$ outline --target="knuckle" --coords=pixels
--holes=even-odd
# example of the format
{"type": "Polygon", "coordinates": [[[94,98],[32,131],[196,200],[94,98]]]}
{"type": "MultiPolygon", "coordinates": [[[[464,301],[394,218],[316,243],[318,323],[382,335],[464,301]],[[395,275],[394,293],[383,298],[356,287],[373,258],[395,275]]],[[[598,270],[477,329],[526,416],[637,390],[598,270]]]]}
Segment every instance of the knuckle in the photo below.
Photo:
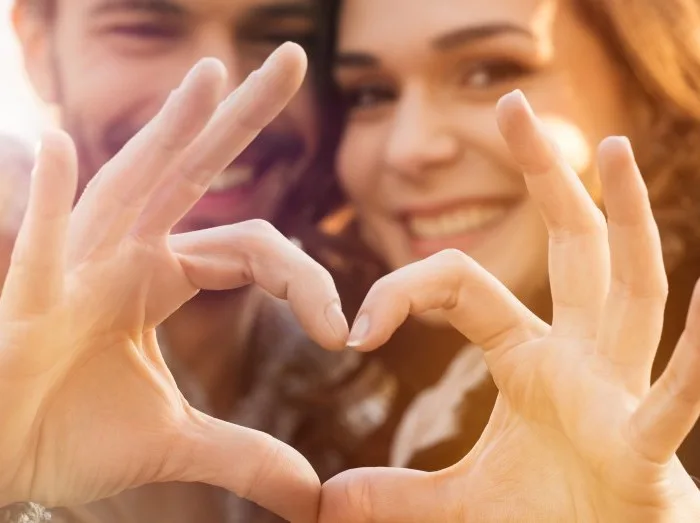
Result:
{"type": "Polygon", "coordinates": [[[440,252],[436,256],[436,258],[440,263],[436,270],[444,271],[446,268],[451,272],[455,272],[459,275],[463,275],[475,262],[466,254],[460,250],[451,248],[440,252]]]}
{"type": "Polygon", "coordinates": [[[366,477],[352,473],[345,483],[344,496],[350,513],[356,515],[356,521],[370,523],[373,519],[373,509],[374,489],[372,483],[366,477]]]}
{"type": "Polygon", "coordinates": [[[270,241],[279,240],[283,235],[268,221],[261,219],[253,219],[242,223],[241,225],[250,236],[270,241]]]}
{"type": "Polygon", "coordinates": [[[259,450],[259,457],[257,466],[253,468],[251,474],[242,487],[242,491],[241,495],[246,498],[250,498],[258,488],[266,483],[269,478],[278,468],[279,462],[282,458],[282,454],[279,442],[269,435],[265,433],[260,433],[256,435],[257,439],[256,444],[259,450]]]}
{"type": "Polygon", "coordinates": [[[381,278],[373,284],[368,295],[377,295],[381,296],[388,295],[393,295],[401,290],[404,286],[402,283],[402,276],[399,272],[395,272],[381,278]]]}
{"type": "Polygon", "coordinates": [[[435,257],[443,261],[447,262],[451,264],[458,265],[468,263],[470,259],[466,254],[458,249],[453,248],[449,248],[442,251],[435,255],[435,257]]]}

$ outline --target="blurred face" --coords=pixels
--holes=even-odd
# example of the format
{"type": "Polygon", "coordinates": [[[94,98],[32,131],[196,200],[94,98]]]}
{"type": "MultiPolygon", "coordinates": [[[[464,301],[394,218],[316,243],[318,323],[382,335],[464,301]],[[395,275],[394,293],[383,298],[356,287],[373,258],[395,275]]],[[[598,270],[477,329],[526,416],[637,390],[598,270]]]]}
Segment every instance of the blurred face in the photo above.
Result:
{"type": "Polygon", "coordinates": [[[342,183],[356,209],[365,241],[394,269],[447,248],[457,248],[473,257],[523,299],[547,284],[547,234],[543,223],[496,127],[495,105],[499,97],[516,88],[522,89],[561,147],[566,157],[595,196],[596,191],[595,150],[600,139],[613,134],[631,135],[638,124],[640,98],[618,62],[610,54],[571,0],[381,0],[344,0],[342,12],[335,75],[350,112],[337,163],[342,183]]]}
{"type": "MultiPolygon", "coordinates": [[[[232,90],[280,44],[287,40],[308,43],[314,30],[311,0],[59,0],[57,16],[45,27],[49,34],[44,49],[35,50],[34,57],[47,52],[51,94],[60,108],[64,125],[78,143],[82,186],[158,111],[171,91],[177,87],[189,69],[202,57],[218,57],[228,68],[232,90]]],[[[301,172],[316,147],[316,122],[308,89],[304,88],[287,109],[215,182],[207,194],[178,226],[178,230],[191,230],[232,223],[256,217],[271,219],[285,190],[301,172]]]]}

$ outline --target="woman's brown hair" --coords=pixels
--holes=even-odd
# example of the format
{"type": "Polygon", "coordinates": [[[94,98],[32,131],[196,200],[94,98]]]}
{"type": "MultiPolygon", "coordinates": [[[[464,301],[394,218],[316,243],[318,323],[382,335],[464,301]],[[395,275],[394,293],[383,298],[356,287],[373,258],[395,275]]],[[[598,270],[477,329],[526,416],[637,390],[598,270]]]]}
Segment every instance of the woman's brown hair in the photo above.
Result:
{"type": "Polygon", "coordinates": [[[697,244],[700,240],[700,3],[695,0],[577,0],[594,26],[638,82],[649,103],[652,119],[646,143],[635,143],[640,165],[649,189],[651,201],[660,228],[668,263],[672,266],[679,262],[682,256],[698,250],[697,244]]]}

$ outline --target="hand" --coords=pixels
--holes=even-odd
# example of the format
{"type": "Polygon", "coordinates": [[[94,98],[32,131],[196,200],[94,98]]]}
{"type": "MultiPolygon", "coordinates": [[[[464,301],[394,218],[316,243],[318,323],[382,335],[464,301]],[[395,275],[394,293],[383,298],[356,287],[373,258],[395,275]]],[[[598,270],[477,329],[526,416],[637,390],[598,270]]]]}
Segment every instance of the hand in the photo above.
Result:
{"type": "Polygon", "coordinates": [[[219,486],[256,502],[292,521],[313,521],[317,513],[320,484],[310,465],[295,451],[267,435],[213,419],[191,408],[181,394],[161,357],[154,328],[201,289],[229,289],[255,282],[279,298],[287,298],[303,326],[318,343],[330,348],[343,348],[348,334],[333,282],[328,273],[265,223],[253,222],[169,237],[173,225],[196,203],[210,183],[281,109],[301,84],[306,63],[301,49],[291,43],[282,47],[232,95],[220,103],[226,75],[220,63],[207,58],[196,66],[160,112],[95,178],[71,213],[77,180],[75,155],[68,137],[55,132],[45,137],[33,179],[28,212],[18,238],[6,286],[0,304],[0,506],[27,499],[50,506],[82,504],[148,483],[170,481],[203,482],[219,486]]]}
{"type": "Polygon", "coordinates": [[[33,160],[32,154],[23,142],[12,137],[0,135],[0,289],[9,267],[9,262],[15,239],[25,211],[27,202],[30,176],[33,160]]]}
{"type": "Polygon", "coordinates": [[[695,292],[686,329],[663,376],[650,387],[651,364],[660,339],[667,288],[659,237],[643,181],[638,171],[628,141],[616,137],[601,144],[599,159],[608,223],[579,180],[540,130],[540,126],[520,93],[512,93],[498,104],[499,127],[523,172],[532,198],[537,202],[550,234],[550,278],[555,316],[551,327],[538,319],[490,274],[460,252],[448,251],[395,272],[376,284],[361,307],[366,332],[356,340],[363,351],[382,345],[406,316],[440,308],[450,323],[485,351],[486,360],[500,392],[492,417],[476,447],[455,467],[433,474],[397,469],[356,470],[336,477],[323,486],[320,521],[325,522],[562,522],[688,522],[700,520],[700,493],[674,454],[700,412],[700,292],[695,292]]]}

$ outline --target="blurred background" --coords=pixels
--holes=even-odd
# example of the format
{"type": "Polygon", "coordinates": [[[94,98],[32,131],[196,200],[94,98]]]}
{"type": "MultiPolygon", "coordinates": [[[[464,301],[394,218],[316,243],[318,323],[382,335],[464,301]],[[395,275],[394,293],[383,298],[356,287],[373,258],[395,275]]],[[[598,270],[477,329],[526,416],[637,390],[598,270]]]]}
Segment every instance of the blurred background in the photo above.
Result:
{"type": "Polygon", "coordinates": [[[47,112],[43,110],[27,80],[22,67],[22,58],[11,27],[10,12],[11,0],[0,0],[0,134],[10,134],[27,141],[34,143],[49,120],[47,112]]]}

